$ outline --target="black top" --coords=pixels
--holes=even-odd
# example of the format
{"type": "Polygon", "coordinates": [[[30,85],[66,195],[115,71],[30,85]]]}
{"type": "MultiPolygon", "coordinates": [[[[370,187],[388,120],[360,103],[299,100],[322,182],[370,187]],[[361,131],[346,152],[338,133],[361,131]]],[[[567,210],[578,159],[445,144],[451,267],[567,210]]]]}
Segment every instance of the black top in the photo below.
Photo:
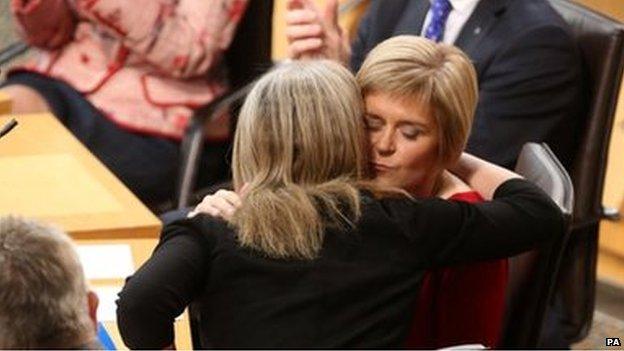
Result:
{"type": "Polygon", "coordinates": [[[198,329],[203,347],[227,348],[232,347],[276,348],[284,347],[344,348],[400,347],[406,337],[415,299],[425,270],[435,266],[509,256],[536,246],[563,231],[563,218],[557,206],[536,187],[523,180],[509,180],[499,187],[495,194],[496,201],[477,204],[430,199],[424,200],[390,199],[376,200],[367,195],[362,195],[363,213],[355,229],[341,232],[328,229],[319,259],[309,261],[272,259],[238,246],[233,231],[222,221],[202,215],[165,226],[161,240],[151,257],[126,284],[118,301],[118,323],[123,340],[131,348],[160,348],[173,342],[173,321],[192,301],[194,312],[199,318],[198,329]]]}

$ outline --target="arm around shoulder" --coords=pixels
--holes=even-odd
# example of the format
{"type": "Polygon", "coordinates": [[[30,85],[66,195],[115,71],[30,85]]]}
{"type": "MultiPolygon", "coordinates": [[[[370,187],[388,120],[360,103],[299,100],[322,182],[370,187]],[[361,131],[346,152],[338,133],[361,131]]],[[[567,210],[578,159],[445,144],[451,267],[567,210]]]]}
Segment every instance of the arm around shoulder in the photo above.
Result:
{"type": "Polygon", "coordinates": [[[159,349],[172,344],[174,339],[173,324],[176,317],[181,314],[186,307],[203,287],[207,262],[211,249],[211,245],[201,231],[201,219],[195,219],[175,222],[164,228],[160,242],[152,255],[126,283],[119,295],[117,314],[119,330],[125,344],[132,349],[140,348],[159,349]]]}
{"type": "Polygon", "coordinates": [[[398,204],[392,218],[396,218],[404,233],[420,246],[424,243],[429,256],[428,261],[432,266],[436,266],[507,257],[526,251],[561,235],[564,229],[564,218],[558,206],[539,188],[510,171],[469,155],[464,154],[456,167],[451,170],[475,190],[492,200],[476,204],[436,199],[421,200],[410,206],[404,203],[398,204]]]}

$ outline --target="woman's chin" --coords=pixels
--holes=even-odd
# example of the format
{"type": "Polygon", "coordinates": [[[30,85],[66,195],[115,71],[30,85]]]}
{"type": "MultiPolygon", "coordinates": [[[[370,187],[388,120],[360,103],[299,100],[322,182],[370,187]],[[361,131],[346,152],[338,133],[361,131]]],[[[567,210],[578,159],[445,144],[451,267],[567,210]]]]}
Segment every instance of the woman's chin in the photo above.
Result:
{"type": "Polygon", "coordinates": [[[379,186],[386,187],[396,188],[401,189],[405,189],[405,184],[401,184],[403,183],[395,179],[386,175],[378,173],[374,180],[379,186]]]}

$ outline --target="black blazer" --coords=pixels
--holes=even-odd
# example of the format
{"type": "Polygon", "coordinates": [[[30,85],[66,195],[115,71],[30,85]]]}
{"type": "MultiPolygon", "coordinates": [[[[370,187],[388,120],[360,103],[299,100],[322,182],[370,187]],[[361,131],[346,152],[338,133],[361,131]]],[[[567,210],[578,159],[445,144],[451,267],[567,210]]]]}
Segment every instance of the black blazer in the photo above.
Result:
{"type": "MultiPolygon", "coordinates": [[[[545,0],[481,0],[464,26],[455,44],[465,52],[474,62],[478,76],[480,97],[467,149],[474,154],[508,168],[512,168],[523,144],[530,141],[547,142],[568,169],[572,162],[580,121],[585,105],[582,89],[582,74],[580,54],[564,21],[545,0]]],[[[362,20],[353,47],[352,68],[358,71],[367,53],[376,45],[389,37],[404,34],[419,35],[430,4],[429,0],[374,0],[369,10],[362,20]]]]}
{"type": "Polygon", "coordinates": [[[365,192],[362,197],[362,215],[354,228],[326,228],[319,257],[313,260],[273,259],[261,253],[240,246],[235,230],[225,222],[203,215],[172,223],[164,228],[159,245],[151,257],[127,282],[119,296],[117,313],[119,330],[126,345],[132,349],[158,349],[172,343],[174,318],[191,303],[200,348],[331,348],[395,348],[403,346],[408,333],[424,270],[432,267],[511,256],[559,237],[563,232],[563,218],[559,209],[540,189],[525,180],[515,179],[503,183],[494,194],[495,201],[473,204],[435,199],[410,200],[399,198],[374,199],[365,192]]]}

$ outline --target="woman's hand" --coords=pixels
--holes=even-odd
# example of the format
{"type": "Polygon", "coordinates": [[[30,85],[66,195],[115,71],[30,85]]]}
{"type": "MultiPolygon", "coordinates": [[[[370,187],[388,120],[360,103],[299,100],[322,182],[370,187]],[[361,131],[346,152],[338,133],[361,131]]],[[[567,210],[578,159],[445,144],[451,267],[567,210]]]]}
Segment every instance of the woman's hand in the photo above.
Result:
{"type": "Polygon", "coordinates": [[[189,213],[187,217],[193,217],[200,213],[204,213],[227,220],[229,220],[235,212],[242,204],[241,197],[236,192],[222,189],[213,194],[205,196],[201,203],[196,206],[194,210],[189,213]]]}

